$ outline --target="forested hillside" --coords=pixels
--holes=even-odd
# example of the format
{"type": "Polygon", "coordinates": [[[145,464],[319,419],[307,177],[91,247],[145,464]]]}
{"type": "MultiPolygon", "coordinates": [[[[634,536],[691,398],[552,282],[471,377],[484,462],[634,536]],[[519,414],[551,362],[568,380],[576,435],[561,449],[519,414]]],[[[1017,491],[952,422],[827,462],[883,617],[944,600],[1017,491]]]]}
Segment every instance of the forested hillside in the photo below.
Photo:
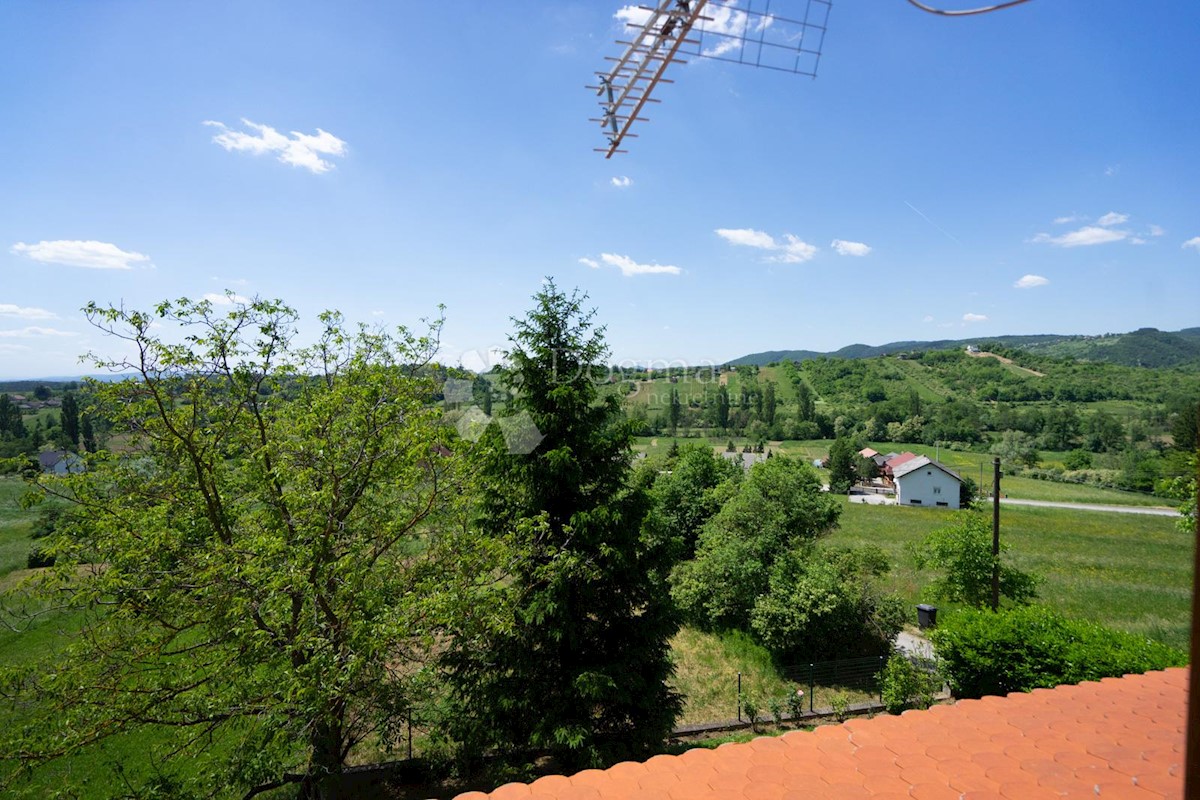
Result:
{"type": "Polygon", "coordinates": [[[800,362],[822,357],[858,359],[918,351],[963,349],[970,344],[985,350],[1015,350],[1043,356],[1144,367],[1188,366],[1200,369],[1200,328],[1189,328],[1174,332],[1166,332],[1151,328],[1143,328],[1133,332],[1092,336],[1044,334],[1040,335],[990,337],[955,340],[915,341],[899,341],[876,346],[853,344],[829,353],[806,350],[780,350],[751,354],[729,361],[730,366],[751,365],[761,366],[785,360],[800,362]]]}
{"type": "Polygon", "coordinates": [[[872,442],[940,444],[1002,455],[1013,469],[1040,470],[1047,477],[1099,485],[1148,491],[1163,487],[1186,467],[1170,454],[1195,439],[1195,406],[1200,397],[1200,371],[1187,367],[1147,368],[1049,357],[992,343],[990,352],[935,349],[859,359],[822,357],[796,362],[787,359],[762,366],[748,365],[709,370],[622,371],[627,412],[640,432],[650,435],[743,436],[758,444],[774,440],[815,440],[849,436],[872,442]]]}

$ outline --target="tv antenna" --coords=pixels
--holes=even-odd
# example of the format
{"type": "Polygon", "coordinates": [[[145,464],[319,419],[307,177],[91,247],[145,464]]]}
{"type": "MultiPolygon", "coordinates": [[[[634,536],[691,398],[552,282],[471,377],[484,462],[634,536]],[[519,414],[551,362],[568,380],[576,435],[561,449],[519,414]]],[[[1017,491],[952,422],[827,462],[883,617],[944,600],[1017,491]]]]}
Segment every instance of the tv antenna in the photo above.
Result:
{"type": "Polygon", "coordinates": [[[595,149],[607,158],[626,151],[621,148],[625,139],[638,137],[630,131],[635,122],[649,121],[640,115],[646,104],[660,102],[651,96],[660,83],[673,83],[663,75],[672,63],[687,64],[680,56],[699,57],[815,77],[832,0],[792,0],[795,6],[804,8],[802,18],[785,18],[771,11],[771,0],[659,0],[655,6],[626,6],[618,14],[630,30],[630,39],[616,41],[626,48],[620,57],[605,57],[614,63],[610,70],[597,72],[597,84],[587,86],[599,96],[600,116],[590,120],[600,125],[607,139],[607,146],[595,149]]]}

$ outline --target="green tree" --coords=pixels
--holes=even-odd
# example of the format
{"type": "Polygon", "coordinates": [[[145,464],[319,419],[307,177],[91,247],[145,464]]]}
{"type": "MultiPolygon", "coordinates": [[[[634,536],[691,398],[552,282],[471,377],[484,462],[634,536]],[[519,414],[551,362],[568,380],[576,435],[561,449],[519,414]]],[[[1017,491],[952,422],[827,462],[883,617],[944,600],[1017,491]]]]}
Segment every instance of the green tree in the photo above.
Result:
{"type": "Polygon", "coordinates": [[[1174,446],[1179,449],[1187,451],[1195,451],[1200,444],[1200,401],[1194,401],[1183,403],[1172,423],[1171,430],[1174,446]]]}
{"type": "Polygon", "coordinates": [[[593,765],[615,755],[643,754],[660,745],[681,709],[681,698],[667,685],[673,671],[668,644],[679,625],[665,582],[672,552],[645,489],[630,485],[631,435],[616,396],[597,390],[607,347],[579,293],[566,294],[548,280],[525,318],[514,318],[507,376],[514,393],[509,410],[544,436],[532,452],[509,452],[493,434],[481,468],[482,488],[479,526],[486,535],[505,536],[525,529],[539,550],[517,564],[508,587],[520,604],[507,629],[477,641],[464,640],[445,655],[459,701],[449,727],[470,753],[490,749],[501,753],[550,751],[566,766],[593,765]]]}
{"type": "Polygon", "coordinates": [[[768,382],[763,394],[763,405],[762,416],[763,420],[768,426],[774,425],[777,405],[775,383],[768,382]]]}
{"type": "Polygon", "coordinates": [[[493,408],[492,386],[490,381],[482,375],[476,375],[472,382],[472,394],[474,402],[478,405],[485,415],[491,416],[493,408]]]}
{"type": "Polygon", "coordinates": [[[22,438],[26,435],[20,409],[16,404],[12,402],[8,394],[0,394],[0,437],[22,438]]]}
{"type": "Polygon", "coordinates": [[[859,549],[827,549],[803,544],[782,554],[771,569],[768,591],[756,600],[750,619],[754,635],[781,662],[861,656],[886,652],[889,642],[904,625],[905,612],[901,599],[879,592],[875,579],[889,572],[887,558],[879,548],[870,546],[859,549]]]}
{"type": "Polygon", "coordinates": [[[94,453],[97,449],[97,443],[94,429],[90,415],[84,415],[80,429],[81,439],[84,450],[89,453],[94,453]]]}
{"type": "Polygon", "coordinates": [[[853,484],[855,479],[854,460],[857,456],[853,442],[847,437],[838,437],[831,446],[829,458],[830,484],[830,492],[838,494],[845,494],[853,484]]]}
{"type": "Polygon", "coordinates": [[[952,523],[928,535],[921,543],[909,549],[918,569],[934,569],[942,574],[929,585],[929,593],[933,598],[951,602],[960,602],[979,608],[991,605],[993,565],[999,562],[1000,595],[1014,603],[1025,604],[1037,597],[1035,577],[1004,562],[1003,555],[1009,548],[1002,541],[1000,556],[993,556],[991,522],[985,514],[963,512],[956,515],[952,523]]]}
{"type": "Polygon", "coordinates": [[[729,426],[730,401],[728,391],[726,386],[722,385],[718,389],[717,393],[716,416],[716,422],[719,429],[726,430],[729,426]]]}
{"type": "Polygon", "coordinates": [[[78,448],[80,435],[79,420],[79,409],[77,401],[73,393],[67,391],[63,397],[60,415],[60,425],[66,437],[74,448],[78,448]]]}
{"type": "Polygon", "coordinates": [[[1040,455],[1035,442],[1025,433],[1021,431],[1005,431],[1002,435],[1001,440],[991,447],[992,454],[999,456],[1006,466],[1019,466],[1032,467],[1037,465],[1040,455]]]}
{"type": "Polygon", "coordinates": [[[759,597],[767,593],[774,561],[791,549],[824,534],[836,526],[842,508],[835,498],[821,491],[820,480],[811,467],[783,456],[757,463],[735,493],[701,531],[695,559],[680,564],[671,576],[672,592],[685,615],[695,623],[705,627],[718,629],[730,627],[749,629],[751,612],[759,597]]]}
{"type": "Polygon", "coordinates": [[[679,424],[682,408],[679,395],[677,388],[673,387],[671,389],[669,403],[669,418],[672,436],[676,435],[677,429],[679,424]]]}
{"type": "Polygon", "coordinates": [[[323,330],[312,347],[294,347],[296,313],[278,302],[255,301],[222,313],[209,302],[163,302],[150,313],[89,306],[86,314],[100,329],[134,344],[134,361],[97,361],[98,368],[134,372],[135,379],[95,386],[96,402],[125,442],[121,456],[97,455],[87,473],[41,478],[44,491],[70,504],[44,548],[58,560],[44,592],[82,615],[85,632],[45,661],[7,667],[2,683],[30,711],[23,725],[0,732],[0,753],[32,765],[80,752],[117,733],[154,729],[144,774],[130,767],[123,775],[136,792],[153,782],[171,796],[207,795],[222,786],[249,796],[291,783],[302,797],[326,797],[358,742],[395,743],[400,725],[427,697],[431,648],[466,617],[481,625],[497,613],[487,593],[496,576],[491,542],[459,533],[448,501],[458,496],[458,460],[440,445],[444,431],[431,401],[435,387],[417,368],[436,351],[437,322],[427,336],[347,329],[336,314],[322,315],[323,330]],[[103,564],[105,569],[79,569],[85,560],[103,564]]]}
{"type": "Polygon", "coordinates": [[[813,421],[815,412],[815,403],[812,392],[807,383],[797,375],[795,383],[795,391],[797,399],[797,415],[799,420],[803,422],[813,421]]]}
{"type": "Polygon", "coordinates": [[[652,492],[660,513],[666,522],[668,532],[680,541],[682,558],[691,558],[694,553],[698,536],[704,524],[716,514],[734,491],[742,471],[738,465],[728,459],[716,456],[708,445],[696,443],[687,443],[677,448],[669,470],[659,474],[654,483],[652,492]]]}

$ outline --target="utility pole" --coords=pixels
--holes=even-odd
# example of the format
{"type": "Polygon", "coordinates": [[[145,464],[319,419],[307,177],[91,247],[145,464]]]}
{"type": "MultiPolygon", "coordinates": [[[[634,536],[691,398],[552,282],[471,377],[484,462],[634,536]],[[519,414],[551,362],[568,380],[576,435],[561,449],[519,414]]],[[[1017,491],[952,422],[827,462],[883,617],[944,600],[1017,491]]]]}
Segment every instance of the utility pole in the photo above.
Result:
{"type": "Polygon", "coordinates": [[[1000,589],[999,574],[1000,530],[1000,486],[1001,474],[999,457],[995,457],[993,461],[993,536],[992,551],[993,559],[991,587],[992,591],[992,611],[998,611],[1000,589]]]}

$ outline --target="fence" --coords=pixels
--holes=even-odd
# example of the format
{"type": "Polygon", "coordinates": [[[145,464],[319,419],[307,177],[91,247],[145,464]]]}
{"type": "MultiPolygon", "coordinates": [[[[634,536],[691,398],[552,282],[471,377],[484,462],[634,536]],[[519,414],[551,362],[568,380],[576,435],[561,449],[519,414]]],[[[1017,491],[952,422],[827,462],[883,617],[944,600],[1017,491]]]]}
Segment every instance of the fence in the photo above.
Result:
{"type": "Polygon", "coordinates": [[[763,696],[762,689],[751,684],[741,673],[737,673],[737,720],[742,721],[746,699],[752,699],[757,710],[776,713],[780,710],[788,711],[787,716],[792,716],[798,711],[813,713],[820,709],[828,709],[843,705],[880,701],[881,675],[888,656],[871,656],[860,658],[798,664],[780,668],[777,673],[791,685],[786,696],[777,697],[763,696]]]}

